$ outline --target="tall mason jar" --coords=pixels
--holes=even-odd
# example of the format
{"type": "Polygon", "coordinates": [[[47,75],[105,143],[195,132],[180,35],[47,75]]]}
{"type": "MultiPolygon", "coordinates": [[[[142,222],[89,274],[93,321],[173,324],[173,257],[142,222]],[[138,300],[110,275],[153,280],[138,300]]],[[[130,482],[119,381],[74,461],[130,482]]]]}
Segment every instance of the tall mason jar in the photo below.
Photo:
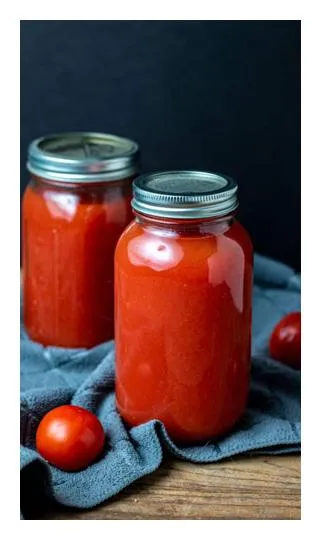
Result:
{"type": "Polygon", "coordinates": [[[25,328],[31,339],[46,345],[69,347],[91,347],[114,337],[114,250],[119,237],[132,218],[131,203],[132,181],[139,171],[139,148],[135,142],[111,134],[87,133],[67,133],[48,136],[33,141],[29,148],[27,166],[32,176],[23,198],[23,303],[25,328]]]}
{"type": "Polygon", "coordinates": [[[252,279],[252,245],[248,234],[235,217],[238,204],[237,183],[228,177],[207,172],[191,171],[174,171],[140,176],[134,182],[134,197],[132,202],[135,218],[122,235],[117,245],[115,257],[115,327],[116,349],[116,393],[117,407],[125,421],[131,426],[154,419],[162,421],[170,435],[175,441],[192,442],[202,441],[226,433],[244,413],[249,387],[251,328],[252,279]]]}

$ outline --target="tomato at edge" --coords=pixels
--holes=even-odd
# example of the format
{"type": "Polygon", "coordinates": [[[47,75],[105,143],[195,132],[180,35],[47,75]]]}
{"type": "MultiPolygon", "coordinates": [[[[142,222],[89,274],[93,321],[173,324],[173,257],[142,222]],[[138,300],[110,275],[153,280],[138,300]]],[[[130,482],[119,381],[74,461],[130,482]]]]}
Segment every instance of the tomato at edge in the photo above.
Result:
{"type": "Polygon", "coordinates": [[[296,369],[301,369],[301,312],[294,312],[285,316],[275,327],[271,335],[269,344],[270,354],[273,358],[296,369]]]}
{"type": "Polygon", "coordinates": [[[84,408],[72,405],[64,405],[51,410],[44,416],[39,425],[36,434],[36,447],[39,453],[50,463],[58,468],[67,471],[75,471],[85,468],[96,459],[103,449],[105,438],[104,430],[98,418],[92,413],[84,408]]]}

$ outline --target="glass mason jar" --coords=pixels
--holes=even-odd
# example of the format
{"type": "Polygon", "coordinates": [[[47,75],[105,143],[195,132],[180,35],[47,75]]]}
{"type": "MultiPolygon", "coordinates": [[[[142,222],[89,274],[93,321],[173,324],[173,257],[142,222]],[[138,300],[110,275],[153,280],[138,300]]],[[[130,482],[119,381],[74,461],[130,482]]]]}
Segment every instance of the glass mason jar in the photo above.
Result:
{"type": "Polygon", "coordinates": [[[130,427],[156,418],[163,422],[169,434],[174,440],[188,442],[204,441],[227,432],[245,411],[249,386],[251,329],[252,261],[252,245],[247,233],[234,217],[238,204],[236,183],[230,178],[209,173],[193,171],[174,171],[141,176],[134,181],[133,204],[135,219],[122,234],[117,246],[115,257],[115,327],[116,349],[116,399],[119,412],[130,427]]]}
{"type": "Polygon", "coordinates": [[[139,170],[139,151],[137,143],[111,135],[91,133],[69,133],[44,137],[33,142],[29,147],[28,168],[31,173],[31,179],[23,197],[23,271],[24,325],[30,338],[45,345],[69,347],[91,347],[112,338],[114,334],[114,250],[119,237],[126,226],[133,218],[130,202],[132,180],[139,170]]]}

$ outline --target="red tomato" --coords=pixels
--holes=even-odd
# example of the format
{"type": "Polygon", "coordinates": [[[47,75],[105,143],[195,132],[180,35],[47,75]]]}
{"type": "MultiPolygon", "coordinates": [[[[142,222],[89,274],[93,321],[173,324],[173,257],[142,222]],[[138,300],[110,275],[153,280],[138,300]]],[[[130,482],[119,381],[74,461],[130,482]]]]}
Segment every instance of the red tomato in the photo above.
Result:
{"type": "Polygon", "coordinates": [[[38,451],[48,462],[61,469],[68,471],[73,471],[85,468],[98,456],[103,449],[105,437],[102,425],[96,416],[87,410],[81,407],[70,405],[65,405],[56,408],[47,413],[40,422],[36,434],[36,446],[38,451]]]}
{"type": "Polygon", "coordinates": [[[287,315],[276,325],[270,339],[270,353],[273,358],[282,362],[294,368],[299,369],[301,368],[301,312],[295,312],[287,315]]]}

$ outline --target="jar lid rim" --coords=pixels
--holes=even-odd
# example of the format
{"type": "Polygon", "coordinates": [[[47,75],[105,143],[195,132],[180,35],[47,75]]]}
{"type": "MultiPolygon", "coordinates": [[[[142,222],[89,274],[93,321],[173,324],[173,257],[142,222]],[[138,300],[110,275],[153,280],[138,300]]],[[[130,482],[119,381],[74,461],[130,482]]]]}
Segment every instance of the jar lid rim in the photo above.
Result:
{"type": "Polygon", "coordinates": [[[28,149],[28,158],[27,167],[32,173],[42,177],[59,181],[65,181],[88,182],[99,176],[106,180],[113,179],[120,171],[124,171],[124,176],[129,173],[138,172],[140,160],[139,147],[137,143],[129,139],[110,134],[91,132],[67,132],[49,135],[39,138],[31,142],[28,149]]]}
{"type": "Polygon", "coordinates": [[[238,207],[237,182],[228,176],[206,171],[186,170],[158,172],[139,176],[134,180],[133,187],[134,197],[132,203],[133,209],[141,213],[152,216],[185,219],[221,216],[233,212],[238,207]]]}

